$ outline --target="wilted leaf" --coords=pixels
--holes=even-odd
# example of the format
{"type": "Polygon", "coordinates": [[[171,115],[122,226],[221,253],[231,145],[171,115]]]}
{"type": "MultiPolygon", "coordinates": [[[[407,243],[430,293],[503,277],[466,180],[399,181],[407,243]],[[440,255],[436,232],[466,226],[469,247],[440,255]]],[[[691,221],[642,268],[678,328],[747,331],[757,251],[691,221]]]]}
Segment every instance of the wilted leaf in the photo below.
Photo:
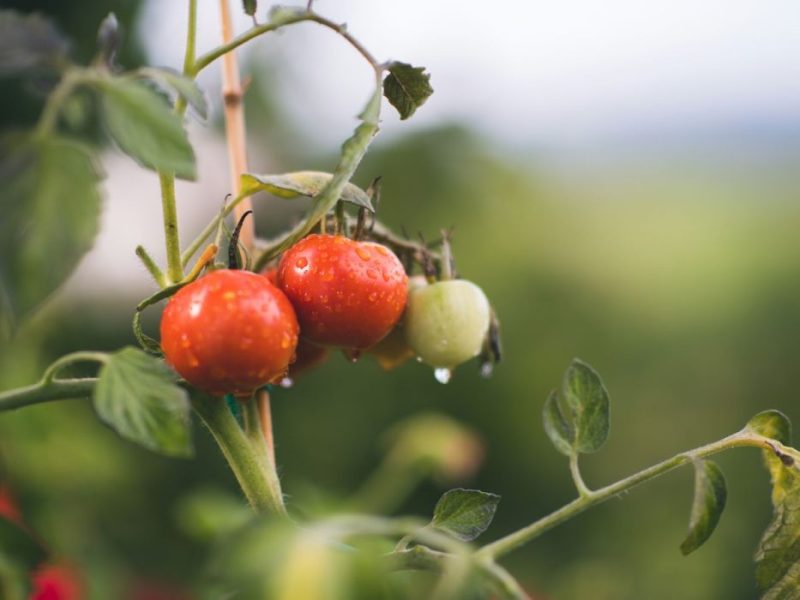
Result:
{"type": "Polygon", "coordinates": [[[400,62],[392,62],[388,68],[389,73],[383,81],[383,94],[397,110],[402,120],[409,118],[427,99],[434,92],[429,81],[431,76],[425,72],[425,67],[415,67],[409,64],[400,62]]]}
{"type": "Polygon", "coordinates": [[[466,542],[474,540],[487,529],[493,519],[498,504],[501,496],[476,490],[460,489],[449,490],[441,497],[436,506],[431,524],[438,529],[446,532],[458,539],[466,542]]]}
{"type": "Polygon", "coordinates": [[[716,464],[707,460],[700,460],[695,462],[695,477],[694,496],[691,513],[688,534],[680,547],[682,554],[687,555],[697,549],[710,537],[717,525],[726,504],[727,492],[724,475],[716,464]]]}
{"type": "Polygon", "coordinates": [[[558,392],[554,389],[550,394],[544,405],[543,414],[544,429],[550,439],[556,448],[565,455],[569,456],[574,452],[572,448],[574,433],[565,418],[559,405],[558,392]]]}
{"type": "Polygon", "coordinates": [[[39,14],[24,15],[12,10],[0,10],[0,76],[14,74],[33,68],[45,66],[54,67],[66,60],[69,49],[69,45],[67,41],[50,21],[39,14]]]}
{"type": "Polygon", "coordinates": [[[746,429],[763,436],[771,438],[785,445],[791,445],[791,423],[787,416],[778,410],[769,410],[756,414],[747,424],[746,429]]]}
{"type": "Polygon", "coordinates": [[[597,372],[589,365],[575,358],[566,372],[561,390],[561,398],[568,410],[574,435],[572,443],[574,450],[583,453],[589,453],[597,451],[603,444],[607,438],[609,427],[609,396],[597,372]]]}
{"type": "Polygon", "coordinates": [[[12,329],[16,322],[40,306],[44,300],[66,280],[81,258],[90,248],[98,229],[100,195],[97,186],[100,176],[91,156],[84,147],[60,137],[29,138],[6,139],[0,148],[0,178],[3,188],[0,194],[0,313],[0,328],[12,329]]]}
{"type": "MultiPolygon", "coordinates": [[[[267,175],[243,174],[241,179],[242,189],[248,193],[255,193],[261,191],[266,191],[281,198],[290,199],[300,196],[313,197],[319,194],[332,178],[332,174],[315,171],[302,171],[277,175],[267,175]]],[[[340,201],[348,202],[374,211],[370,196],[362,189],[351,183],[346,183],[340,197],[340,201]]]]}
{"type": "Polygon", "coordinates": [[[194,154],[179,116],[173,113],[164,99],[144,84],[124,78],[101,79],[98,85],[102,93],[101,102],[105,122],[111,135],[120,148],[143,166],[164,171],[184,179],[196,179],[194,154]]]}
{"type": "Polygon", "coordinates": [[[141,76],[151,80],[162,87],[168,88],[172,90],[182,97],[197,113],[201,118],[206,119],[208,114],[208,106],[206,98],[201,89],[195,81],[171,69],[164,67],[143,67],[135,72],[141,76]]]}
{"type": "Polygon", "coordinates": [[[755,556],[757,584],[763,593],[762,600],[800,600],[800,474],[795,466],[787,466],[771,451],[765,450],[763,454],[767,467],[771,474],[772,488],[773,519],[762,537],[755,556]]]}
{"type": "Polygon", "coordinates": [[[127,347],[111,355],[109,360],[100,370],[94,396],[94,406],[100,418],[122,436],[151,450],[167,455],[184,457],[192,454],[190,426],[190,408],[186,392],[175,383],[175,375],[163,362],[136,348],[127,347]]]}

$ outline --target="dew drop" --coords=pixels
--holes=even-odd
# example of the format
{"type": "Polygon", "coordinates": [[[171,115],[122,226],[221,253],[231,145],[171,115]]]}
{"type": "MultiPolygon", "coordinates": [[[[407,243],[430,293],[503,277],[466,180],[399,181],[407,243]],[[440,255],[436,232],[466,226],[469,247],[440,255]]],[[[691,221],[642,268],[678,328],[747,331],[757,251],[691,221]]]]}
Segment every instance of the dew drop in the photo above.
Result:
{"type": "Polygon", "coordinates": [[[436,368],[434,371],[434,376],[437,381],[442,384],[447,384],[450,380],[452,375],[452,371],[447,368],[436,368]]]}
{"type": "Polygon", "coordinates": [[[295,264],[296,267],[301,270],[306,270],[308,266],[308,259],[305,257],[301,257],[299,258],[298,258],[295,264]]]}
{"type": "Polygon", "coordinates": [[[489,378],[493,375],[494,365],[491,361],[485,361],[480,366],[480,373],[481,377],[485,378],[489,378]]]}
{"type": "Polygon", "coordinates": [[[378,275],[377,271],[374,269],[368,269],[367,272],[367,276],[371,279],[377,279],[378,275]]]}
{"type": "Polygon", "coordinates": [[[353,349],[343,349],[343,353],[345,357],[349,362],[354,363],[358,361],[361,355],[361,351],[357,349],[351,348],[353,349]]]}
{"type": "Polygon", "coordinates": [[[419,356],[417,356],[415,360],[419,363],[423,363],[423,358],[419,356]]]}
{"type": "Polygon", "coordinates": [[[287,376],[284,376],[280,381],[279,383],[280,387],[287,389],[293,387],[294,383],[293,379],[287,376]]]}
{"type": "Polygon", "coordinates": [[[373,292],[368,295],[368,300],[371,302],[375,302],[377,298],[377,294],[374,292],[373,292]]]}
{"type": "Polygon", "coordinates": [[[356,252],[359,257],[363,260],[365,261],[369,261],[371,257],[370,252],[366,249],[360,246],[356,248],[356,252]]]}

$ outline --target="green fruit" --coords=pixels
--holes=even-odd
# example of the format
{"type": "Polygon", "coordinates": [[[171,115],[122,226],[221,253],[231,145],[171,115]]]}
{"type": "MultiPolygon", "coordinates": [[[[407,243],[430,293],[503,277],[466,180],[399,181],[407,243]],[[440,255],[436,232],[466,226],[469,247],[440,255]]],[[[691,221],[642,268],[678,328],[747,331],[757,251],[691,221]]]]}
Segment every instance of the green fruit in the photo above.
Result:
{"type": "Polygon", "coordinates": [[[479,354],[490,324],[490,305],[484,293],[477,285],[465,280],[447,280],[410,290],[405,319],[405,334],[411,348],[424,362],[436,368],[451,369],[479,354]]]}

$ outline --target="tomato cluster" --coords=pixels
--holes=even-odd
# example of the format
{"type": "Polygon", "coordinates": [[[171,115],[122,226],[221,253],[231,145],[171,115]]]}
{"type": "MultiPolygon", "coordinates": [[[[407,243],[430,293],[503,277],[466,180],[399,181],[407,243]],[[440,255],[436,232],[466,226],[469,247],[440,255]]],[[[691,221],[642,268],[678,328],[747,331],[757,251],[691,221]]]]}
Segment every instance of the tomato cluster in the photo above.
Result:
{"type": "Polygon", "coordinates": [[[450,369],[479,353],[489,328],[489,304],[481,289],[463,279],[430,283],[420,276],[409,279],[399,258],[385,245],[368,241],[355,241],[340,235],[311,234],[284,252],[277,266],[258,273],[234,269],[214,270],[179,290],[168,302],[161,319],[161,344],[166,360],[188,383],[215,395],[230,394],[247,398],[261,386],[291,377],[326,360],[330,347],[341,348],[352,357],[363,351],[373,354],[384,369],[391,369],[415,355],[433,367],[450,369]]]}

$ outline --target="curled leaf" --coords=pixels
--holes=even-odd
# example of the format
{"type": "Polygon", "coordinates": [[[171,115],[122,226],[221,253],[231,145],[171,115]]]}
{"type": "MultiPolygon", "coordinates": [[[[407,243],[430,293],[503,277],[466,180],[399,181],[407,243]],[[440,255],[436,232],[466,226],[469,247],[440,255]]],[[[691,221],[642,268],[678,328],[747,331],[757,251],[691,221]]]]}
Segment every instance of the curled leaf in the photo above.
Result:
{"type": "MultiPolygon", "coordinates": [[[[242,190],[247,193],[255,193],[261,191],[266,191],[281,198],[290,199],[300,196],[313,197],[317,196],[331,180],[333,175],[329,173],[313,171],[301,171],[276,175],[243,174],[241,180],[242,190]]],[[[369,194],[357,186],[351,183],[346,183],[342,191],[339,200],[357,205],[374,212],[374,208],[369,194]]]]}
{"type": "Polygon", "coordinates": [[[680,547],[682,554],[687,555],[695,550],[708,540],[715,529],[726,504],[727,490],[724,475],[716,464],[708,460],[699,460],[694,463],[695,471],[695,481],[694,496],[689,525],[689,530],[686,537],[680,547]]]}

